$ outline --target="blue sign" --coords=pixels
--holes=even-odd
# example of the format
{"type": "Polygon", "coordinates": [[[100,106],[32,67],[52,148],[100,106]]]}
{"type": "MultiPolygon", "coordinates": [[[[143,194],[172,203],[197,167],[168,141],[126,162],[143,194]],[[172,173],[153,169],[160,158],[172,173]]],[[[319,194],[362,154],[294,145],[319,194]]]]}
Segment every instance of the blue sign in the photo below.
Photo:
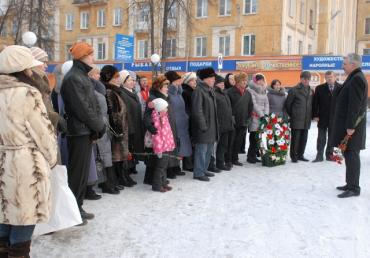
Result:
{"type": "MultiPolygon", "coordinates": [[[[152,66],[151,62],[139,62],[135,63],[125,63],[124,66],[125,69],[131,71],[152,71],[152,66]]],[[[160,64],[157,66],[160,67],[160,64]]]]}
{"type": "Polygon", "coordinates": [[[326,70],[324,71],[331,70],[342,70],[343,57],[341,56],[303,56],[302,59],[302,69],[305,70],[315,71],[319,71],[326,70]]]}
{"type": "Polygon", "coordinates": [[[115,47],[115,60],[124,63],[130,63],[134,62],[134,38],[135,37],[121,34],[116,34],[115,47]]]}
{"type": "MultiPolygon", "coordinates": [[[[218,60],[211,60],[209,61],[189,61],[188,64],[188,70],[191,71],[195,71],[208,67],[212,67],[216,70],[218,70],[218,60]]],[[[222,66],[223,64],[223,69],[221,70],[228,71],[235,71],[236,69],[236,60],[223,60],[222,66]]]]}
{"type": "Polygon", "coordinates": [[[362,56],[362,69],[365,70],[370,70],[370,55],[364,55],[366,56],[362,56]]]}

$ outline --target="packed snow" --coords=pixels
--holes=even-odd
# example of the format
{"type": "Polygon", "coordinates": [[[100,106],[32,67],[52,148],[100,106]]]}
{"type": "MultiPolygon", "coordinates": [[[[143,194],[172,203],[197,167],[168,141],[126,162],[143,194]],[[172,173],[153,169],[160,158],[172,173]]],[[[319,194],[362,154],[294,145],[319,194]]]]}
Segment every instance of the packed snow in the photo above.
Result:
{"type": "MultiPolygon", "coordinates": [[[[136,257],[144,258],[159,257],[199,257],[254,258],[319,257],[352,258],[370,257],[370,173],[370,149],[361,152],[362,166],[362,173],[360,181],[362,192],[360,196],[346,199],[338,199],[336,186],[345,184],[345,166],[326,161],[320,163],[302,162],[295,164],[288,161],[286,165],[272,168],[263,167],[259,164],[247,164],[245,155],[239,155],[244,167],[236,167],[231,171],[219,173],[208,182],[192,180],[192,172],[171,181],[172,191],[165,193],[152,192],[150,186],[142,184],[144,171],[143,165],[138,168],[139,174],[134,176],[139,183],[136,187],[127,188],[118,195],[103,194],[103,198],[97,201],[85,201],[84,207],[86,211],[95,213],[96,218],[84,226],[71,228],[49,235],[40,236],[33,239],[31,258],[103,258],[136,257]]],[[[305,156],[311,160],[315,159],[317,130],[316,124],[312,123],[305,156]]],[[[370,128],[370,115],[368,115],[368,128],[370,128]]],[[[367,138],[367,147],[369,147],[370,137],[367,138]]]]}

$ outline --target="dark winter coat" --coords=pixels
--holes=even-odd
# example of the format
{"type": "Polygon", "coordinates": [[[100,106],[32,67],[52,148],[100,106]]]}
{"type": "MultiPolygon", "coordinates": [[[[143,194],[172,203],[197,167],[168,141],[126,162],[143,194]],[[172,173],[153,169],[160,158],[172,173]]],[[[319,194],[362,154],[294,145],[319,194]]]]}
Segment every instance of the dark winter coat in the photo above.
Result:
{"type": "Polygon", "coordinates": [[[313,118],[317,117],[319,118],[318,127],[321,128],[328,128],[330,123],[331,117],[332,119],[331,109],[333,94],[336,88],[337,88],[341,85],[339,83],[335,82],[333,93],[331,91],[330,93],[329,85],[326,83],[320,85],[316,87],[314,96],[313,101],[313,118]]]}
{"type": "Polygon", "coordinates": [[[291,129],[309,129],[311,124],[312,116],[312,104],[314,91],[309,87],[304,87],[301,83],[289,90],[288,96],[285,103],[285,107],[290,118],[290,125],[291,129]]]}
{"type": "Polygon", "coordinates": [[[235,86],[226,90],[226,92],[230,99],[233,111],[235,110],[235,106],[239,101],[242,96],[242,95],[239,90],[236,86],[235,86]]]}
{"type": "Polygon", "coordinates": [[[130,91],[125,88],[121,87],[120,90],[120,95],[126,105],[128,118],[129,145],[129,149],[131,152],[142,153],[144,150],[144,137],[142,117],[142,109],[140,101],[136,93],[130,91]]]}
{"type": "Polygon", "coordinates": [[[214,90],[206,85],[203,81],[199,81],[196,88],[193,93],[192,98],[192,132],[193,138],[195,143],[199,143],[206,144],[215,143],[218,139],[219,134],[218,129],[217,113],[216,100],[214,90]]]}
{"type": "Polygon", "coordinates": [[[101,136],[105,131],[105,126],[94,91],[94,86],[88,75],[88,73],[92,68],[86,64],[78,60],[74,60],[71,70],[65,75],[61,88],[61,95],[63,99],[65,107],[65,112],[67,119],[68,135],[75,136],[91,135],[96,139],[98,135],[101,136]]]}
{"type": "Polygon", "coordinates": [[[177,144],[178,151],[178,155],[184,157],[188,157],[192,155],[192,149],[191,142],[189,134],[189,118],[186,112],[184,100],[182,96],[182,87],[177,87],[171,84],[168,91],[169,99],[169,105],[171,108],[175,119],[176,125],[176,136],[175,140],[177,144]]]}
{"type": "Polygon", "coordinates": [[[215,92],[217,108],[217,116],[219,128],[219,133],[221,134],[230,131],[234,130],[234,124],[235,122],[233,118],[231,104],[230,100],[225,91],[217,87],[215,87],[215,92]]]}
{"type": "Polygon", "coordinates": [[[269,105],[269,109],[270,113],[274,113],[283,118],[286,119],[288,118],[287,115],[285,108],[285,103],[287,96],[287,94],[284,88],[282,88],[279,90],[274,89],[270,87],[268,89],[267,97],[268,95],[269,105]]]}
{"type": "Polygon", "coordinates": [[[226,91],[228,96],[229,96],[232,108],[233,115],[235,120],[235,128],[245,127],[246,128],[250,122],[251,114],[253,110],[253,103],[251,93],[246,90],[242,96],[240,92],[236,87],[231,87],[233,88],[230,88],[226,91]]]}
{"type": "Polygon", "coordinates": [[[336,103],[333,124],[333,131],[331,137],[330,145],[334,147],[338,146],[347,133],[346,129],[355,129],[354,133],[349,141],[348,146],[348,150],[361,150],[365,149],[366,137],[366,119],[367,103],[368,85],[364,75],[360,67],[349,74],[343,85],[339,90],[336,99],[336,103]],[[356,120],[365,113],[365,116],[359,124],[355,128],[356,120]]]}
{"type": "Polygon", "coordinates": [[[183,91],[182,94],[185,104],[185,108],[187,115],[188,113],[189,121],[189,134],[192,139],[192,132],[191,127],[192,129],[191,118],[191,104],[192,94],[194,90],[194,89],[190,87],[190,86],[186,84],[182,84],[183,91]]]}

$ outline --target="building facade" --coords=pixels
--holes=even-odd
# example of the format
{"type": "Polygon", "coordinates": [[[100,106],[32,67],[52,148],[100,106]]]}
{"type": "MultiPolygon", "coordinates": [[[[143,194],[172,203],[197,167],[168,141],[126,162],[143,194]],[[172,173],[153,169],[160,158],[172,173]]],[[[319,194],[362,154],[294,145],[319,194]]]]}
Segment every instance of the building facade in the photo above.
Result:
{"type": "Polygon", "coordinates": [[[370,55],[370,1],[368,0],[358,0],[357,24],[356,43],[356,51],[358,54],[365,55],[370,55]]]}

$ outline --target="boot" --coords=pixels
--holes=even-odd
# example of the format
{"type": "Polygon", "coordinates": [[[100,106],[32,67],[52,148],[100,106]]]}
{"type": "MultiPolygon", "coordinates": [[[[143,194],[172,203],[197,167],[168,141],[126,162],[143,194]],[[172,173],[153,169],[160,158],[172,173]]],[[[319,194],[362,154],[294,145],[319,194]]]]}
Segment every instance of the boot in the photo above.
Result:
{"type": "Polygon", "coordinates": [[[107,186],[107,184],[102,184],[101,188],[103,193],[114,194],[119,194],[120,192],[120,191],[114,188],[107,186]]]}
{"type": "Polygon", "coordinates": [[[131,186],[133,186],[137,184],[137,182],[133,180],[130,176],[130,174],[131,174],[129,170],[124,170],[124,178],[125,176],[129,184],[131,184],[131,186]]]}
{"type": "Polygon", "coordinates": [[[97,194],[96,193],[93,189],[93,187],[94,186],[90,185],[86,187],[85,199],[88,200],[98,200],[102,198],[102,196],[97,194]]]}
{"type": "Polygon", "coordinates": [[[8,243],[9,245],[8,241],[8,237],[1,237],[0,240],[0,258],[8,258],[8,247],[9,249],[8,243]]]}
{"type": "Polygon", "coordinates": [[[14,244],[9,247],[8,256],[8,258],[30,258],[30,251],[31,241],[27,241],[27,242],[18,243],[14,244]]]}

